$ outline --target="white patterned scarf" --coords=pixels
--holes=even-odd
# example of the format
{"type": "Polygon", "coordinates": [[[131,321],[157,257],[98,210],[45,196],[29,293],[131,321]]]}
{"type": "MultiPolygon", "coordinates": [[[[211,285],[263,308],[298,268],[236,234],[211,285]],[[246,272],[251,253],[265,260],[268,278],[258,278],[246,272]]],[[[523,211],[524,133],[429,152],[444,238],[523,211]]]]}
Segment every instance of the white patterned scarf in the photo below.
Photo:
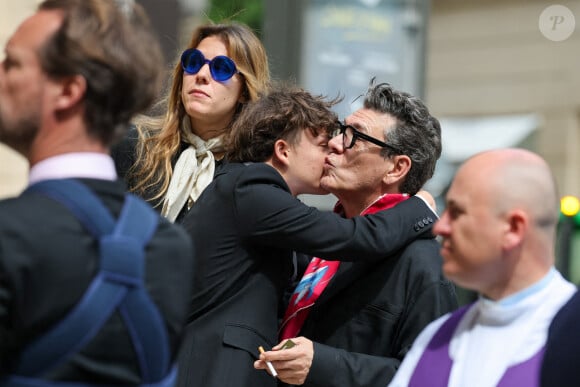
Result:
{"type": "Polygon", "coordinates": [[[189,143],[189,147],[181,153],[175,165],[171,180],[163,203],[162,211],[162,215],[173,223],[189,199],[191,199],[191,203],[195,202],[201,194],[204,189],[208,186],[213,179],[215,167],[215,160],[213,152],[223,152],[224,149],[221,136],[205,141],[193,133],[189,117],[186,115],[182,122],[182,141],[189,143]]]}

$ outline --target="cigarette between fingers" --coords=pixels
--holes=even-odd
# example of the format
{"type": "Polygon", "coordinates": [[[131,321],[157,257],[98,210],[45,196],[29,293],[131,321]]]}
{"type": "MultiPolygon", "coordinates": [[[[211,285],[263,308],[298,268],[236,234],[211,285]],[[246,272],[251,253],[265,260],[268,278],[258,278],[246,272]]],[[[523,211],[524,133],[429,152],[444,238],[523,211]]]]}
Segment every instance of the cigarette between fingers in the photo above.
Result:
{"type": "MultiPolygon", "coordinates": [[[[266,364],[271,373],[273,377],[277,377],[278,374],[270,361],[266,361],[266,364]]],[[[262,354],[265,352],[263,347],[261,346],[258,347],[260,353],[262,354]]]]}

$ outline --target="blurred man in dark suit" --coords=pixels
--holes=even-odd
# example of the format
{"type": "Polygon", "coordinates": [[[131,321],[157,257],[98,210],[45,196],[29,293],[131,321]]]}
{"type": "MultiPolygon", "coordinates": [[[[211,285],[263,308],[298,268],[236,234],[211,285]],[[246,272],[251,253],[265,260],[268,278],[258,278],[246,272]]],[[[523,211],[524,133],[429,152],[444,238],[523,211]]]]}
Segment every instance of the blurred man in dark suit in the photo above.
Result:
{"type": "Polygon", "coordinates": [[[37,12],[24,21],[8,41],[0,73],[0,140],[24,156],[30,164],[29,187],[21,196],[0,201],[0,384],[37,385],[62,382],[129,385],[171,383],[176,374],[173,365],[186,314],[192,273],[190,240],[182,230],[159,218],[144,202],[125,194],[125,185],[117,178],[109,147],[135,114],[147,108],[156,96],[161,83],[162,57],[143,10],[132,1],[98,0],[46,0],[39,5],[37,12]]]}

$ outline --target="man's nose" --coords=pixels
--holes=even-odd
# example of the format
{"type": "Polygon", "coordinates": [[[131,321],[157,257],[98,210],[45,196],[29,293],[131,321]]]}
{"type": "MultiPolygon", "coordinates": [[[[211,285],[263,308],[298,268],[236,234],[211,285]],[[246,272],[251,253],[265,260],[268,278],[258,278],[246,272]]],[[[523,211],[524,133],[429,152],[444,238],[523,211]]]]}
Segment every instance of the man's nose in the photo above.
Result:
{"type": "Polygon", "coordinates": [[[435,223],[432,230],[433,234],[442,236],[448,234],[449,226],[448,216],[447,211],[444,211],[442,215],[440,217],[435,223]]]}
{"type": "Polygon", "coordinates": [[[329,140],[328,144],[329,148],[332,153],[342,153],[344,150],[342,138],[342,134],[338,134],[329,140]]]}

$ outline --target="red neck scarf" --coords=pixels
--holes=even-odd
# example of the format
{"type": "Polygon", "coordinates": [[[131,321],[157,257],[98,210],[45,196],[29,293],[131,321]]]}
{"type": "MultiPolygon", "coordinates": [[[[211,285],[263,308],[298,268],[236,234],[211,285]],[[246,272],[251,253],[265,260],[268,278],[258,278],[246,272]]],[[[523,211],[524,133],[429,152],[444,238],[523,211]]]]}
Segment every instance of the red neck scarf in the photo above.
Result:
{"type": "MultiPolygon", "coordinates": [[[[338,269],[340,261],[328,261],[315,257],[310,262],[301,280],[290,299],[284,318],[279,331],[280,340],[295,337],[297,336],[311,308],[328,284],[338,269]]],[[[408,194],[385,194],[379,198],[362,212],[361,215],[372,214],[382,210],[388,209],[409,198],[408,194]]],[[[334,208],[334,212],[344,215],[343,207],[339,201],[334,208]]]]}

